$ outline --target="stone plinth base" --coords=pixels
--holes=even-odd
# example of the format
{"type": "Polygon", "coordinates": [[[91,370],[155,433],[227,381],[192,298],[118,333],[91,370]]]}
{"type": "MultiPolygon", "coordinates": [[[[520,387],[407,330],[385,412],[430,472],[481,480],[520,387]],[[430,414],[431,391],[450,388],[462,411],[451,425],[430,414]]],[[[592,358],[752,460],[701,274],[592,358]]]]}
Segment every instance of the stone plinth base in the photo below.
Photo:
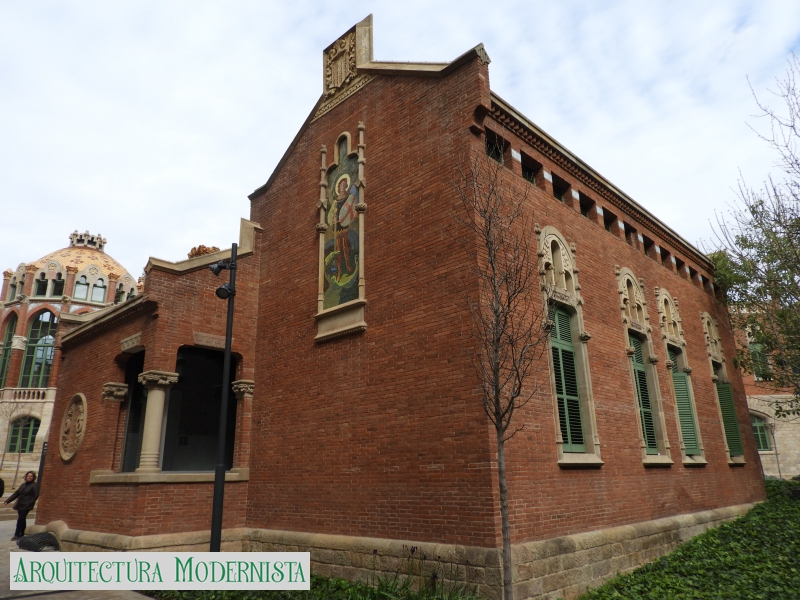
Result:
{"type": "MultiPolygon", "coordinates": [[[[745,504],[517,545],[512,546],[515,596],[516,600],[562,598],[569,600],[598,585],[619,573],[624,573],[668,553],[681,543],[713,527],[742,515],[755,505],[745,504]]],[[[427,580],[435,569],[439,579],[456,580],[474,585],[481,596],[490,599],[501,599],[501,554],[499,549],[418,542],[246,528],[223,530],[222,551],[309,551],[314,574],[374,583],[378,576],[391,577],[397,572],[427,580]]],[[[206,531],[135,537],[70,529],[62,520],[29,527],[30,534],[49,530],[58,538],[64,551],[208,551],[210,534],[206,531]]]]}

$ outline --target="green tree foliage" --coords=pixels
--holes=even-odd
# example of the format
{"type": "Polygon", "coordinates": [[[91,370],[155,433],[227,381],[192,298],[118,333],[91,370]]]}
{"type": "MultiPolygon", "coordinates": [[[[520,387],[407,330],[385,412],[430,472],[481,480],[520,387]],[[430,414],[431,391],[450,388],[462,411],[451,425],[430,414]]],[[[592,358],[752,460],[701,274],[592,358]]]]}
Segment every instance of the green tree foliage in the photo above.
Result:
{"type": "Polygon", "coordinates": [[[783,172],[780,179],[769,177],[760,189],[753,189],[740,181],[737,202],[727,214],[718,218],[717,237],[719,249],[709,255],[716,266],[715,281],[723,292],[734,328],[745,333],[737,357],[738,366],[762,380],[769,380],[771,386],[785,394],[774,406],[778,417],[800,416],[800,87],[800,58],[792,56],[785,79],[777,81],[777,90],[772,93],[786,105],[779,111],[757,100],[759,107],[771,125],[769,136],[760,136],[777,154],[776,166],[783,172]]]}

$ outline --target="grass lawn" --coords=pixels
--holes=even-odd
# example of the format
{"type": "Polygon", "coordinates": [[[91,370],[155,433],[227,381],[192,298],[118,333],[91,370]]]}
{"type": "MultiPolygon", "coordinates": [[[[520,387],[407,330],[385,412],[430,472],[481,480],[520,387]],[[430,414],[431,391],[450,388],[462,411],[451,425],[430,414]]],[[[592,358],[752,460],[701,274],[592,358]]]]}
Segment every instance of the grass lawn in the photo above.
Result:
{"type": "Polygon", "coordinates": [[[618,577],[582,596],[580,600],[642,599],[651,600],[713,600],[718,599],[757,600],[800,600],[800,500],[792,499],[790,489],[800,490],[800,482],[767,480],[766,485],[768,499],[737,520],[722,525],[699,536],[684,544],[667,556],[639,568],[627,575],[618,577]]]}

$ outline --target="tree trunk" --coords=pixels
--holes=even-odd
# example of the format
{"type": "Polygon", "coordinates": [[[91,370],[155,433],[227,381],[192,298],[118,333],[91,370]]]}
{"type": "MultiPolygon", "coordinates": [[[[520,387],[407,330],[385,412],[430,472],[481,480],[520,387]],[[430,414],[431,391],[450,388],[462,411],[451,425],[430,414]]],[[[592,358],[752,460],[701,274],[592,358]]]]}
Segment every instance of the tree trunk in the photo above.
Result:
{"type": "Polygon", "coordinates": [[[15,473],[12,485],[12,489],[16,489],[16,481],[18,476],[21,457],[21,448],[18,448],[18,454],[15,473]]]}
{"type": "Polygon", "coordinates": [[[512,571],[511,552],[510,529],[508,506],[508,495],[506,479],[504,449],[504,440],[501,431],[497,430],[498,468],[498,478],[500,495],[501,515],[501,525],[503,549],[503,596],[504,600],[513,600],[512,571]]]}

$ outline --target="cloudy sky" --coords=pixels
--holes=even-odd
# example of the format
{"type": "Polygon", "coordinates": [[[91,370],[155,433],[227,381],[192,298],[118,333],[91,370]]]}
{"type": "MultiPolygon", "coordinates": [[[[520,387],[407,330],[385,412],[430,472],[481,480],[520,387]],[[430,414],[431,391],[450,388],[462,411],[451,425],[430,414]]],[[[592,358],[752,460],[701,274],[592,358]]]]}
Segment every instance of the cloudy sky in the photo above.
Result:
{"type": "Polygon", "coordinates": [[[756,186],[772,171],[774,156],[747,126],[762,127],[747,81],[766,100],[792,51],[800,53],[800,2],[525,1],[521,2],[429,1],[324,3],[238,0],[234,2],[118,0],[66,2],[0,0],[0,268],[12,268],[67,245],[72,230],[100,232],[108,239],[107,251],[137,276],[150,256],[179,261],[197,244],[227,246],[238,238],[238,218],[249,216],[248,194],[265,182],[322,91],[321,50],[365,15],[373,13],[376,60],[448,62],[482,41],[491,57],[490,76],[493,90],[691,242],[711,239],[710,220],[732,202],[740,169],[748,183],[756,186]]]}

